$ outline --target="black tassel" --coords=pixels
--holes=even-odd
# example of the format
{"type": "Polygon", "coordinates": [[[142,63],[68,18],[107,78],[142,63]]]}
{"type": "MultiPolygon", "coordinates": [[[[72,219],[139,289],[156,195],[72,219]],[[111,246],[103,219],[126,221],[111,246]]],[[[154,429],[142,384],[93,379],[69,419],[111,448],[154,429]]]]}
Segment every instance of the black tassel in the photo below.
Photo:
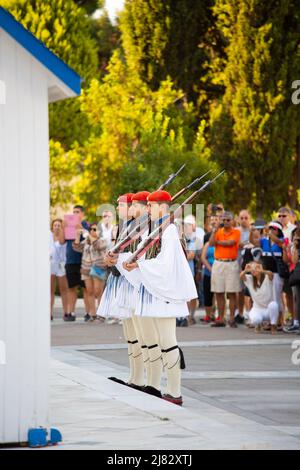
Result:
{"type": "Polygon", "coordinates": [[[180,369],[183,370],[187,367],[186,366],[183,352],[181,349],[181,348],[179,348],[180,358],[180,369]]]}

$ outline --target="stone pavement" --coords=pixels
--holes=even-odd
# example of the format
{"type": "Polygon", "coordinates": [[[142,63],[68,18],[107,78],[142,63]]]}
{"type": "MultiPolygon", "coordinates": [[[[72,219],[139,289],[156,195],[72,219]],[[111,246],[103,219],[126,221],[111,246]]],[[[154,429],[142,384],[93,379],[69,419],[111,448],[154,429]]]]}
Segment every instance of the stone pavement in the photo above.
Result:
{"type": "Polygon", "coordinates": [[[121,325],[84,324],[81,318],[77,323],[62,323],[57,314],[52,326],[51,419],[51,425],[60,428],[65,442],[54,449],[128,449],[173,450],[196,449],[300,449],[300,366],[294,365],[291,360],[293,340],[300,340],[299,336],[279,334],[273,338],[270,334],[256,335],[250,330],[243,326],[235,330],[228,328],[215,329],[199,323],[191,328],[178,328],[178,337],[185,353],[187,368],[183,373],[183,390],[184,404],[182,408],[110,381],[106,378],[112,374],[126,380],[128,373],[126,348],[122,336],[121,325]]]}

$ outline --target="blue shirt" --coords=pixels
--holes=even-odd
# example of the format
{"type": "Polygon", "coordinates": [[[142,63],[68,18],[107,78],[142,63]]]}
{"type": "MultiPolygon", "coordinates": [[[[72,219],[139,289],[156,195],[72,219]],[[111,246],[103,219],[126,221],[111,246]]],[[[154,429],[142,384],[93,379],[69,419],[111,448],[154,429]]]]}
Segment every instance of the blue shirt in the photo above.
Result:
{"type": "MultiPolygon", "coordinates": [[[[208,246],[206,254],[206,258],[209,264],[212,266],[215,260],[214,254],[215,252],[215,247],[213,246],[208,246]]],[[[209,277],[211,276],[211,272],[208,270],[206,266],[204,268],[204,275],[209,277]]]]}
{"type": "MultiPolygon", "coordinates": [[[[278,273],[276,261],[275,259],[282,258],[282,256],[283,252],[281,247],[266,237],[262,237],[260,240],[260,245],[263,251],[262,258],[264,269],[268,270],[274,273],[278,273]]],[[[280,240],[284,241],[284,238],[281,237],[280,240]]]]}
{"type": "MultiPolygon", "coordinates": [[[[195,254],[196,250],[196,245],[195,240],[191,239],[186,239],[187,249],[187,251],[193,251],[195,254]]],[[[189,264],[193,277],[195,274],[195,266],[194,259],[190,260],[188,260],[188,264],[189,264]]]]}
{"type": "MultiPolygon", "coordinates": [[[[67,243],[66,256],[66,264],[81,264],[82,257],[82,253],[77,252],[73,250],[72,244],[74,240],[67,240],[66,243],[67,243]]],[[[89,224],[85,221],[83,221],[82,224],[83,228],[87,230],[89,229],[89,224]]],[[[80,242],[81,240],[82,242],[83,238],[81,235],[80,242]]]]}

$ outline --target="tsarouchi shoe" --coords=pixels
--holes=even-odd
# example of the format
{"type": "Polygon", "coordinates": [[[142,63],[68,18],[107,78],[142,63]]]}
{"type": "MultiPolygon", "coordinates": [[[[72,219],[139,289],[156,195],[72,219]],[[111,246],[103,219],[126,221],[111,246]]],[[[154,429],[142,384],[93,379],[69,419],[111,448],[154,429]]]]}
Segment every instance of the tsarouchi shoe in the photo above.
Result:
{"type": "Polygon", "coordinates": [[[168,394],[165,394],[161,397],[165,400],[177,405],[182,406],[183,402],[183,400],[181,396],[176,398],[168,394]]]}
{"type": "Polygon", "coordinates": [[[162,398],[162,396],[161,392],[157,389],[151,386],[146,386],[143,391],[148,394],[161,398],[162,398]]]}

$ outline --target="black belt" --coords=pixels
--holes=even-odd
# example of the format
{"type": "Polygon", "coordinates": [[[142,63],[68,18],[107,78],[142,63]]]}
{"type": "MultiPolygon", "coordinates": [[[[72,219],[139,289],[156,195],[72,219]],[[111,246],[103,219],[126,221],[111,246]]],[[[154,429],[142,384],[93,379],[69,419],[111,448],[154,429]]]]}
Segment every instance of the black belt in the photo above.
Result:
{"type": "Polygon", "coordinates": [[[216,261],[225,262],[234,262],[238,260],[236,259],[217,259],[216,257],[216,261]]]}

